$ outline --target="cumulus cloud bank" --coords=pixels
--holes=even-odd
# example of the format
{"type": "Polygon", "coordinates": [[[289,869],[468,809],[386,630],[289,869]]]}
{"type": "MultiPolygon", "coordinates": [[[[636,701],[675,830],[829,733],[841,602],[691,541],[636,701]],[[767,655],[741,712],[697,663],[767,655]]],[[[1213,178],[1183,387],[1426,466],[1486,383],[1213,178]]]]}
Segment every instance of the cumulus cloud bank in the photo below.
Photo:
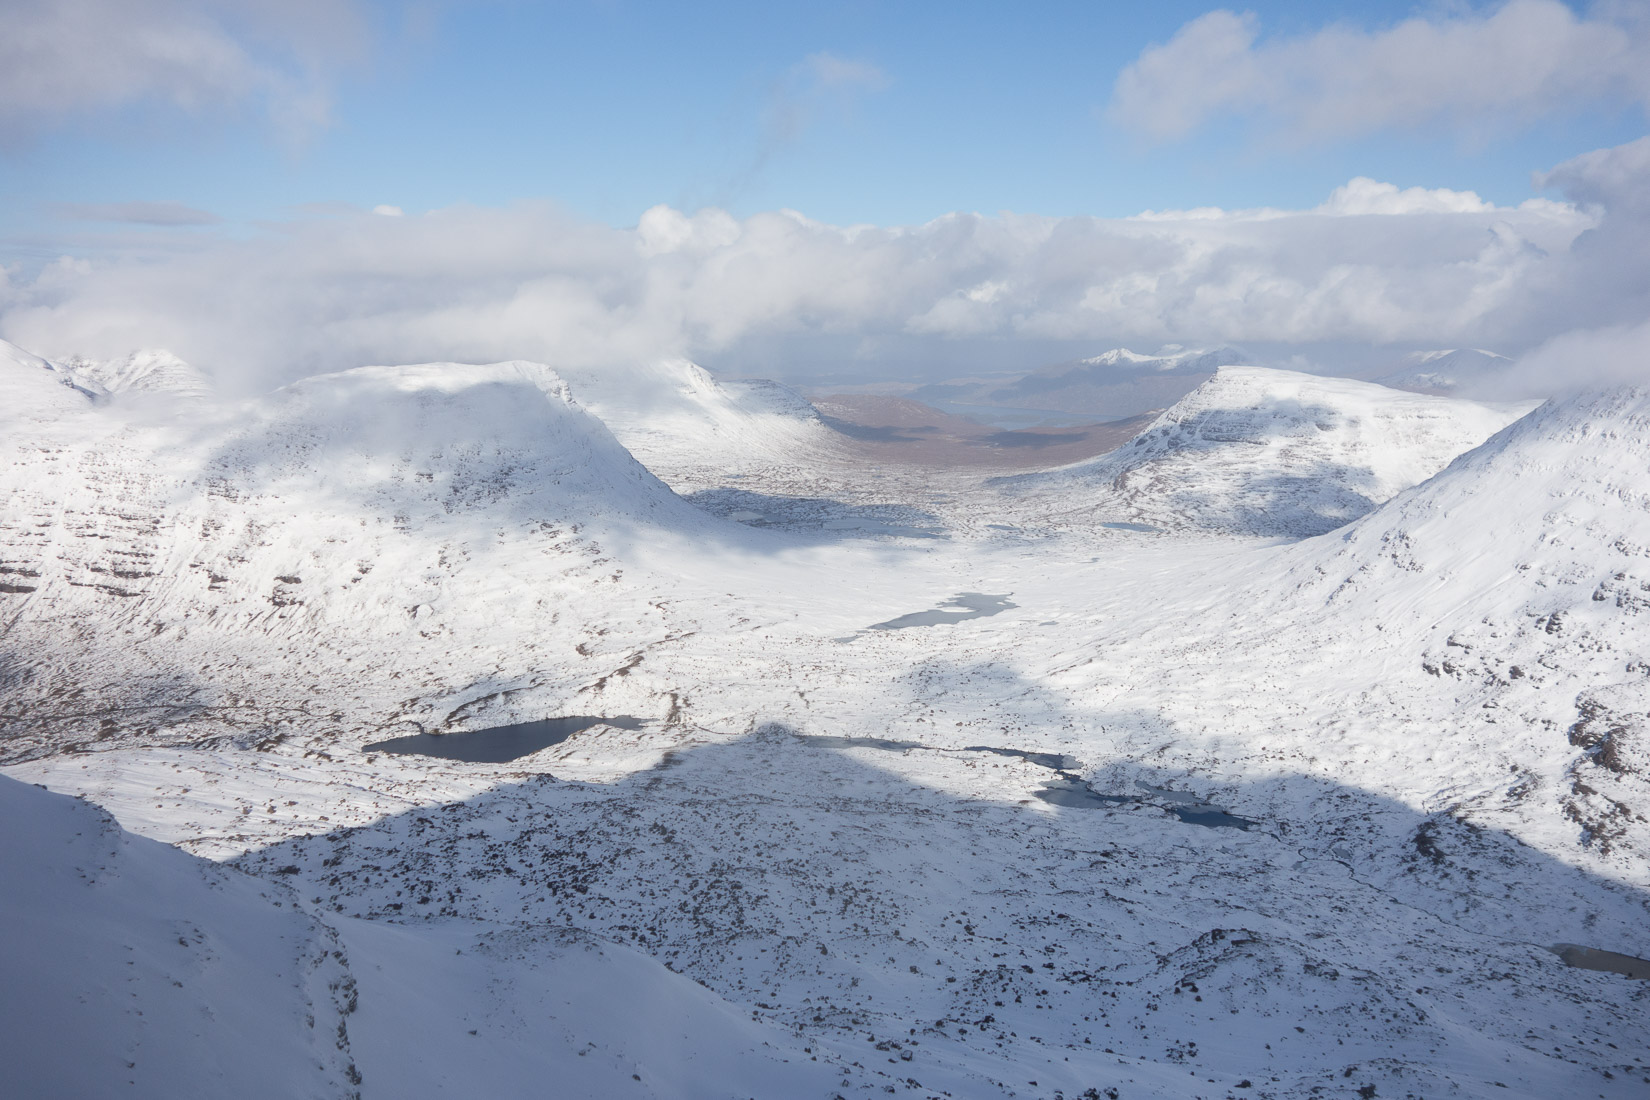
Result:
{"type": "Polygon", "coordinates": [[[258,385],[370,362],[525,358],[585,368],[683,354],[709,361],[759,341],[783,374],[786,351],[831,338],[948,342],[977,339],[1119,342],[1390,343],[1527,348],[1571,328],[1638,324],[1650,310],[1650,139],[1568,161],[1545,178],[1573,199],[1499,208],[1469,192],[1417,189],[1355,179],[1312,211],[1172,212],[1125,219],[953,214],[916,227],[830,226],[786,210],[738,219],[723,211],[652,208],[629,230],[574,221],[545,205],[299,220],[250,240],[223,239],[136,258],[63,258],[27,278],[15,272],[0,284],[0,335],[46,355],[118,356],[136,347],[167,347],[190,360],[258,385]]]}
{"type": "Polygon", "coordinates": [[[1602,101],[1650,108],[1650,22],[1626,5],[1598,5],[1593,16],[1584,19],[1558,0],[1512,0],[1487,11],[1419,16],[1374,32],[1340,25],[1297,36],[1262,39],[1256,16],[1216,10],[1187,23],[1165,44],[1150,47],[1118,76],[1108,113],[1114,121],[1158,140],[1179,139],[1218,117],[1259,117],[1289,140],[1310,141],[1350,137],[1387,129],[1439,123],[1472,131],[1573,111],[1602,101]]]}
{"type": "Polygon", "coordinates": [[[1510,392],[1527,396],[1542,396],[1557,391],[1591,389],[1625,384],[1643,385],[1650,381],[1650,321],[1636,325],[1619,325],[1598,329],[1583,329],[1562,334],[1545,343],[1520,360],[1504,383],[1510,392]]]}
{"type": "Polygon", "coordinates": [[[327,75],[337,64],[358,56],[368,40],[364,18],[353,0],[55,0],[0,0],[0,136],[21,137],[69,117],[141,103],[161,103],[195,114],[251,103],[289,136],[299,137],[327,121],[330,103],[327,75]]]}

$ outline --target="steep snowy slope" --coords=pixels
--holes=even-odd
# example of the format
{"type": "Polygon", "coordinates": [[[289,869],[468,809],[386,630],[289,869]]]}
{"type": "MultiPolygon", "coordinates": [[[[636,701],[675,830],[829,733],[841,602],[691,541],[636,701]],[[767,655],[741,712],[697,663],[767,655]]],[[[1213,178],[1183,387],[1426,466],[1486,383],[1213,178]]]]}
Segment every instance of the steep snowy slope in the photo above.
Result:
{"type": "Polygon", "coordinates": [[[299,911],[292,891],[123,832],[104,811],[0,776],[0,986],[0,1053],[7,1095],[19,1097],[131,1096],[165,1098],[227,1096],[345,1097],[354,1093],[359,1074],[352,1060],[348,1027],[355,996],[339,944],[329,929],[299,911]]]}
{"type": "Polygon", "coordinates": [[[1404,488],[1422,481],[1525,411],[1527,407],[1491,406],[1406,393],[1370,384],[1255,367],[1225,367],[1120,450],[1085,463],[1017,480],[1013,485],[1059,509],[1063,500],[1101,520],[1128,521],[1169,529],[1187,528],[1255,535],[1305,536],[1324,532],[1358,517],[1404,488]]]}
{"type": "Polygon", "coordinates": [[[0,427],[7,428],[7,435],[27,432],[34,426],[52,421],[84,409],[95,394],[75,384],[74,380],[57,365],[0,339],[0,427]]]}
{"type": "Polygon", "coordinates": [[[728,475],[742,476],[776,468],[806,469],[835,449],[834,435],[805,398],[787,386],[763,379],[719,380],[687,360],[669,360],[624,371],[575,371],[567,373],[580,402],[598,416],[636,457],[676,489],[686,492],[721,484],[728,475]]]}
{"type": "Polygon", "coordinates": [[[206,397],[212,391],[212,383],[206,374],[166,350],[146,348],[112,360],[93,360],[77,357],[65,360],[59,367],[77,385],[104,398],[151,399],[166,397],[177,399],[196,399],[206,397]]]}
{"type": "Polygon", "coordinates": [[[1547,843],[1573,838],[1607,857],[1616,848],[1650,854],[1650,546],[1650,390],[1623,390],[1552,402],[1456,461],[1443,473],[1334,537],[1301,545],[1275,585],[1335,650],[1355,646],[1393,667],[1392,681],[1417,683],[1436,706],[1446,701],[1466,718],[1452,751],[1490,761],[1484,781],[1511,780],[1476,792],[1493,808],[1516,813],[1528,801],[1547,843]]]}
{"type": "MultiPolygon", "coordinates": [[[[1131,732],[1126,722],[1109,730],[1113,751],[1214,775],[1293,773],[1356,784],[1427,813],[1426,822],[1390,844],[1465,882],[1493,851],[1482,842],[1502,831],[1550,857],[1646,890],[1650,831],[1650,625],[1650,390],[1618,390],[1545,405],[1348,527],[1285,547],[1255,548],[1186,583],[1156,586],[1150,604],[1121,597],[1099,601],[1092,636],[1050,667],[1065,691],[1102,700],[1110,711],[1153,716],[1131,732]]],[[[1364,873],[1382,879],[1416,871],[1348,841],[1364,873]]],[[[1644,955],[1650,940],[1618,933],[1613,949],[1644,955]]],[[[1510,907],[1532,915],[1560,903],[1533,896],[1510,907]]],[[[1497,903],[1481,896],[1450,901],[1460,914],[1497,903]]],[[[1162,569],[1171,575],[1181,560],[1164,540],[1162,569]]],[[[1312,811],[1279,803],[1271,811],[1299,818],[1312,811]]],[[[1343,836],[1367,833],[1367,825],[1347,823],[1343,836]]]]}
{"type": "Polygon", "coordinates": [[[563,927],[492,930],[467,924],[403,927],[337,918],[330,925],[307,914],[288,878],[258,879],[126,832],[92,805],[0,777],[0,917],[7,934],[0,938],[0,1047],[8,1095],[37,1098],[118,1095],[186,1100],[226,1097],[360,1097],[399,1100],[429,1096],[532,1095],[554,1080],[555,1095],[583,1100],[824,1095],[838,1074],[803,1051],[804,1044],[632,949],[563,927]]]}
{"type": "MultiPolygon", "coordinates": [[[[60,416],[6,436],[0,503],[0,567],[9,570],[0,608],[14,751],[20,724],[39,716],[30,699],[53,690],[84,698],[124,695],[108,733],[149,703],[205,713],[247,705],[249,678],[349,680],[349,662],[394,647],[403,672],[436,668],[473,680],[498,666],[488,649],[578,643],[588,624],[601,622],[620,573],[602,549],[649,529],[666,538],[715,523],[673,495],[572,400],[556,375],[535,363],[368,368],[304,380],[248,405],[203,405],[188,417],[151,418],[119,405],[95,406],[36,365],[11,363],[2,381],[6,393],[56,402],[60,416]],[[462,653],[449,653],[454,636],[466,639],[462,653]],[[327,671],[299,673],[311,661],[327,671]]],[[[376,691],[398,690],[379,676],[376,691]]]]}

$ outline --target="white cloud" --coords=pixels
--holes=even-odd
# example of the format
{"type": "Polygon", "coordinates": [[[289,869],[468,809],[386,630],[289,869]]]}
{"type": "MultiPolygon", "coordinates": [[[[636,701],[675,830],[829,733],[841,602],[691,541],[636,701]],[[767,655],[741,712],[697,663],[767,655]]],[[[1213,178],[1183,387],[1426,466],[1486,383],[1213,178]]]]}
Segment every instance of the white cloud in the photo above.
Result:
{"type": "Polygon", "coordinates": [[[1409,342],[1518,351],[1572,328],[1636,324],[1650,301],[1650,158],[1649,140],[1570,161],[1543,178],[1588,207],[1548,201],[1496,208],[1468,192],[1353,181],[1316,210],[1251,212],[1198,211],[1132,219],[955,214],[911,227],[831,227],[786,210],[737,219],[723,211],[652,208],[631,231],[571,221],[547,205],[437,211],[417,218],[303,218],[247,240],[190,241],[190,247],[95,260],[65,258],[33,276],[0,281],[0,336],[47,355],[117,356],[137,347],[163,347],[252,386],[369,362],[523,358],[593,367],[685,353],[712,363],[760,348],[771,374],[829,341],[931,349],[937,362],[957,340],[1201,343],[1409,342]]]}
{"type": "Polygon", "coordinates": [[[72,117],[116,109],[134,103],[160,103],[197,115],[253,104],[286,135],[299,137],[326,123],[330,104],[327,74],[335,65],[358,56],[365,44],[367,29],[354,0],[47,0],[0,0],[0,136],[37,133],[72,117]]]}
{"type": "Polygon", "coordinates": [[[380,204],[372,207],[372,213],[376,215],[390,217],[400,217],[404,216],[404,211],[401,207],[387,204],[380,204]]]}
{"type": "Polygon", "coordinates": [[[1535,183],[1543,189],[1560,188],[1578,202],[1620,209],[1629,207],[1641,211],[1650,205],[1650,193],[1644,185],[1650,177],[1650,136],[1621,146],[1593,151],[1576,157],[1537,177],[1535,183]]]}
{"type": "Polygon", "coordinates": [[[1392,215],[1423,213],[1480,213],[1493,210],[1494,206],[1481,199],[1475,192],[1413,187],[1401,190],[1394,184],[1380,182],[1364,177],[1357,177],[1332,192],[1328,200],[1318,208],[1318,212],[1337,215],[1364,215],[1369,214],[1392,215]]]}
{"type": "Polygon", "coordinates": [[[1520,284],[1505,309],[1517,319],[1517,331],[1532,343],[1569,328],[1603,328],[1640,322],[1650,316],[1650,136],[1624,145],[1581,155],[1537,177],[1538,186],[1560,189],[1574,202],[1593,213],[1597,223],[1566,248],[1547,259],[1520,284]]]}
{"type": "Polygon", "coordinates": [[[1315,141],[1438,123],[1473,131],[1572,111],[1601,102],[1650,105],[1650,25],[1601,5],[1593,18],[1581,18],[1560,0],[1511,0],[1486,11],[1418,16],[1378,31],[1335,25],[1302,36],[1261,39],[1257,17],[1216,10],[1187,23],[1165,44],[1150,47],[1118,77],[1108,112],[1112,120],[1157,139],[1180,138],[1214,119],[1231,116],[1256,117],[1292,141],[1315,141]]]}
{"type": "Polygon", "coordinates": [[[1636,325],[1619,325],[1567,332],[1550,340],[1521,359],[1506,382],[1514,391],[1534,395],[1547,395],[1559,390],[1584,390],[1619,385],[1650,385],[1650,320],[1636,325]]]}

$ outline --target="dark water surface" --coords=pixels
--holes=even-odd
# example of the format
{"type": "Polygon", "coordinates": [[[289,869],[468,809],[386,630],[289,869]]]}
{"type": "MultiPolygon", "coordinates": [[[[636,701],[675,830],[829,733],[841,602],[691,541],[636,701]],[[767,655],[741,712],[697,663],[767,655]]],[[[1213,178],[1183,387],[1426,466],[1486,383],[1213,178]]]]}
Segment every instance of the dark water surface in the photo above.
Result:
{"type": "Polygon", "coordinates": [[[989,595],[980,593],[964,592],[942,603],[938,609],[912,613],[870,626],[869,630],[895,630],[915,627],[939,625],[995,615],[1018,606],[1010,601],[1007,595],[989,595]]]}
{"type": "Polygon", "coordinates": [[[926,749],[937,751],[985,753],[1019,759],[1057,773],[1034,794],[1041,801],[1064,808],[1093,809],[1122,805],[1151,805],[1167,811],[1181,822],[1211,828],[1232,828],[1248,832],[1257,822],[1231,813],[1190,793],[1136,781],[1136,786],[1147,793],[1140,795],[1108,795],[1094,792],[1075,772],[1080,763],[1071,756],[991,746],[969,746],[960,750],[938,748],[917,742],[881,738],[808,735],[802,739],[812,744],[843,748],[855,747],[897,752],[926,749]]]}
{"type": "Polygon", "coordinates": [[[1549,948],[1569,966],[1578,968],[1611,973],[1634,979],[1650,979],[1650,960],[1624,954],[1572,944],[1555,944],[1549,948]]]}
{"type": "Polygon", "coordinates": [[[363,746],[365,751],[422,755],[475,763],[503,763],[527,756],[546,747],[563,742],[574,734],[597,725],[605,725],[632,730],[641,728],[643,721],[633,717],[571,716],[545,719],[468,732],[435,734],[423,733],[396,738],[363,746]]]}
{"type": "Polygon", "coordinates": [[[1232,828],[1247,832],[1256,823],[1204,801],[1192,794],[1154,786],[1138,781],[1135,786],[1152,793],[1145,795],[1110,795],[1096,793],[1075,776],[1062,770],[1060,778],[1048,781],[1035,795],[1041,800],[1061,807],[1090,809],[1129,804],[1153,805],[1170,813],[1182,822],[1211,828],[1232,828]]]}

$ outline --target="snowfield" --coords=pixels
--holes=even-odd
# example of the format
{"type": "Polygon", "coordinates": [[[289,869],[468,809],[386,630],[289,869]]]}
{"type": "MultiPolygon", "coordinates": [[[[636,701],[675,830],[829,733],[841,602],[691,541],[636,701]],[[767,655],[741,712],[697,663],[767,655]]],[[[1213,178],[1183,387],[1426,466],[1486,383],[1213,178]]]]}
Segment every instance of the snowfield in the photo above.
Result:
{"type": "Polygon", "coordinates": [[[1564,964],[1557,943],[1650,957],[1650,616],[1650,392],[1627,390],[1572,396],[1530,412],[1255,368],[1225,368],[1167,412],[1135,448],[1023,479],[858,463],[790,392],[667,363],[639,381],[563,379],[538,365],[377,367],[314,378],[246,403],[156,386],[141,400],[5,345],[0,363],[0,717],[7,927],[0,972],[56,1015],[10,1000],[0,1055],[40,1086],[30,1094],[470,1096],[688,1097],[1641,1097],[1650,1081],[1649,983],[1564,964]],[[481,738],[487,728],[561,715],[619,718],[502,764],[366,749],[414,732],[481,738]]]}

